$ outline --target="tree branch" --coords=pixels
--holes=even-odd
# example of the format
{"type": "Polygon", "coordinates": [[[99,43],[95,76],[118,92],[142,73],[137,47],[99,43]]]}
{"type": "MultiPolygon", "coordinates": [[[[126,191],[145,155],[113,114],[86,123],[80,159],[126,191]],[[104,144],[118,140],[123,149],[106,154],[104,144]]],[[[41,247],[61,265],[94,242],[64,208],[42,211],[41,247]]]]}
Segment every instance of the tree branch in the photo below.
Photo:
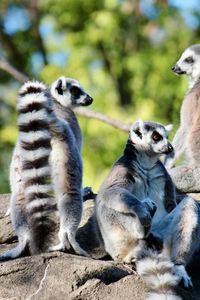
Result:
{"type": "MultiPolygon", "coordinates": [[[[98,112],[92,111],[92,110],[80,107],[76,108],[75,107],[75,112],[79,115],[88,118],[92,118],[101,121],[110,125],[125,132],[128,132],[130,129],[130,124],[127,124],[118,120],[111,118],[108,116],[98,112]]],[[[0,69],[4,70],[18,81],[21,82],[27,81],[29,79],[28,76],[21,72],[11,65],[8,61],[3,58],[0,58],[0,69]]]]}
{"type": "Polygon", "coordinates": [[[6,60],[4,58],[0,57],[0,69],[1,69],[5,71],[17,80],[17,81],[22,82],[27,81],[29,79],[28,76],[23,73],[19,71],[14,67],[6,60]]]}
{"type": "Polygon", "coordinates": [[[108,116],[98,112],[90,110],[91,109],[81,108],[83,107],[78,107],[73,110],[77,113],[77,114],[84,117],[91,118],[101,121],[110,125],[125,132],[128,132],[130,129],[130,124],[125,123],[118,120],[112,118],[108,116]]]}

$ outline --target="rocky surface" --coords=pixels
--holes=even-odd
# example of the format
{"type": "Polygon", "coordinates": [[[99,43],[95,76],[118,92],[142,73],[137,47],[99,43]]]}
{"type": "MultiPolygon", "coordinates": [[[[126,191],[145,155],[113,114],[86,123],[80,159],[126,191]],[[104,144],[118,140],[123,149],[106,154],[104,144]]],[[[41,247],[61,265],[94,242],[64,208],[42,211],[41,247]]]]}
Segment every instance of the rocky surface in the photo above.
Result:
{"type": "MultiPolygon", "coordinates": [[[[92,222],[90,217],[93,210],[93,201],[89,200],[84,203],[84,216],[77,237],[82,247],[88,251],[93,258],[89,258],[81,257],[76,255],[56,252],[29,257],[20,258],[12,261],[4,262],[0,263],[0,300],[12,299],[39,300],[59,299],[60,300],[115,300],[144,300],[145,288],[143,281],[134,271],[134,266],[130,266],[113,262],[99,246],[92,229],[92,222]]],[[[16,238],[12,230],[9,216],[5,216],[9,200],[9,195],[2,195],[0,198],[0,253],[13,247],[16,242],[16,238]]],[[[191,292],[180,288],[178,292],[186,300],[200,300],[200,258],[197,256],[194,262],[190,267],[189,271],[192,276],[194,288],[191,292]]]]}

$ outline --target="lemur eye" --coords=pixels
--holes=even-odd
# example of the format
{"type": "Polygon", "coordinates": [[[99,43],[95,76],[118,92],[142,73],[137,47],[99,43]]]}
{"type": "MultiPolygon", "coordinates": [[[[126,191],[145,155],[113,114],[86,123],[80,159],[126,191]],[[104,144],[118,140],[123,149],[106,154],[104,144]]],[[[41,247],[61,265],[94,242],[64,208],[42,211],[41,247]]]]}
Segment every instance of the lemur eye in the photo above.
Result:
{"type": "Polygon", "coordinates": [[[192,57],[188,57],[186,58],[185,58],[184,62],[189,63],[190,63],[190,64],[194,62],[194,59],[192,57]]]}
{"type": "Polygon", "coordinates": [[[136,135],[141,139],[142,139],[142,134],[139,130],[138,128],[135,132],[136,135]]]}
{"type": "Polygon", "coordinates": [[[76,97],[80,96],[81,92],[80,88],[79,88],[76,86],[72,86],[70,90],[71,94],[76,97]]]}
{"type": "Polygon", "coordinates": [[[155,142],[161,141],[163,138],[159,133],[155,131],[154,133],[153,131],[152,138],[155,142]]]}

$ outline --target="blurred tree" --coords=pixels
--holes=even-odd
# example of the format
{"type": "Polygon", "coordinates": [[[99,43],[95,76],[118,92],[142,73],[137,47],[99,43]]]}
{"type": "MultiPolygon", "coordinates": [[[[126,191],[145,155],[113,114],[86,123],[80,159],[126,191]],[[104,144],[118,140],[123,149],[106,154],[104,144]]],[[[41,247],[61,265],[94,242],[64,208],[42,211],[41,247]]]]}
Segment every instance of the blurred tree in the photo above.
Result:
{"type": "MultiPolygon", "coordinates": [[[[130,123],[137,118],[152,119],[163,122],[173,122],[177,127],[180,104],[186,89],[186,80],[182,78],[175,78],[169,67],[174,63],[184,48],[191,44],[199,42],[200,32],[200,10],[197,0],[196,5],[191,6],[194,1],[188,4],[190,8],[183,12],[184,1],[134,0],[56,0],[0,0],[0,58],[4,57],[15,67],[29,76],[41,79],[48,83],[52,82],[56,77],[63,75],[77,78],[95,99],[93,107],[97,110],[130,123]]],[[[126,139],[126,135],[108,126],[93,120],[88,121],[81,117],[80,121],[83,129],[85,140],[83,152],[85,165],[84,184],[91,185],[97,188],[113,162],[121,152],[126,139]],[[98,169],[98,178],[95,177],[98,169]]],[[[15,102],[17,91],[19,84],[9,75],[0,69],[0,121],[0,192],[8,191],[8,166],[12,148],[17,134],[16,125],[15,102]]]]}

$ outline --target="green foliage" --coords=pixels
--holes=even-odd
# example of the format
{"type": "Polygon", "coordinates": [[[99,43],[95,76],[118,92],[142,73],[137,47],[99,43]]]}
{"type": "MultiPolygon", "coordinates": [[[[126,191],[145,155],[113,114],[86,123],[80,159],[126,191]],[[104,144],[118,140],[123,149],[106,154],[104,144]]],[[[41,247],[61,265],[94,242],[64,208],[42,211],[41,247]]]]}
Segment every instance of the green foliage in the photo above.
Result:
{"type": "MultiPolygon", "coordinates": [[[[140,118],[147,120],[151,119],[166,123],[173,122],[176,129],[178,125],[180,105],[187,87],[185,78],[175,76],[170,69],[184,48],[198,41],[200,30],[198,26],[192,29],[187,26],[180,10],[171,6],[165,1],[156,1],[149,16],[141,10],[140,1],[125,0],[121,1],[115,0],[57,0],[31,1],[3,0],[0,4],[0,37],[2,41],[0,48],[0,54],[6,57],[13,65],[31,76],[42,80],[49,84],[58,77],[62,75],[77,78],[88,92],[94,97],[93,109],[128,123],[140,118]],[[23,29],[19,29],[9,32],[9,24],[6,28],[5,18],[10,10],[23,9],[26,13],[26,25],[23,29]]],[[[83,131],[84,139],[83,155],[84,161],[84,185],[92,186],[96,192],[100,184],[114,162],[122,152],[127,138],[126,134],[96,120],[80,118],[80,123],[83,131]]],[[[15,105],[19,84],[14,83],[13,79],[0,69],[0,87],[1,91],[0,100],[0,192],[8,191],[8,170],[11,153],[17,135],[15,105]]],[[[198,8],[193,13],[199,18],[198,8]]]]}

